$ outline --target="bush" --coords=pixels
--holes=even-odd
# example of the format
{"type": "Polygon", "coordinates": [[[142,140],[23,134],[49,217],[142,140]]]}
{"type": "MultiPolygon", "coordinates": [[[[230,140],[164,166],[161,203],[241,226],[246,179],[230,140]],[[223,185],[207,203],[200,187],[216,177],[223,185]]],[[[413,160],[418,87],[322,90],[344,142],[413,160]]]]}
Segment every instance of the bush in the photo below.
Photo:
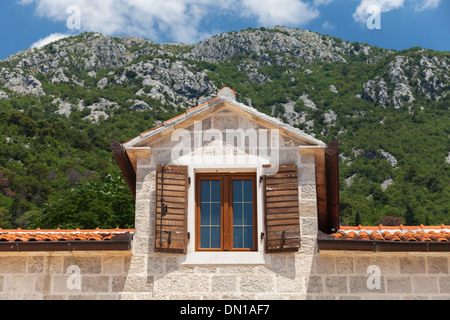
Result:
{"type": "Polygon", "coordinates": [[[42,209],[38,209],[32,212],[27,216],[29,228],[46,228],[53,229],[57,228],[66,229],[94,229],[98,227],[102,229],[127,228],[133,228],[134,224],[134,200],[125,182],[118,172],[86,182],[77,184],[76,186],[66,191],[55,200],[45,205],[42,209]]]}
{"type": "Polygon", "coordinates": [[[377,221],[380,224],[384,226],[399,226],[404,223],[403,222],[402,218],[400,217],[385,216],[377,221]]]}

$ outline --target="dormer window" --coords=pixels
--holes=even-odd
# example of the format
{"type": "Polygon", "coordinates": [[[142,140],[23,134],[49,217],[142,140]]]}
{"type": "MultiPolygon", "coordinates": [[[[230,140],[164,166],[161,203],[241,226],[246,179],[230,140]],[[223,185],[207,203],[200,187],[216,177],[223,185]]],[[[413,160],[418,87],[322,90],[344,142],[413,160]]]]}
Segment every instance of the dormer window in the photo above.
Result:
{"type": "MultiPolygon", "coordinates": [[[[302,205],[310,205],[317,203],[310,191],[312,185],[317,184],[318,213],[328,211],[328,200],[326,196],[325,154],[326,144],[236,101],[232,90],[225,88],[214,99],[166,122],[115,148],[115,155],[127,181],[142,211],[152,222],[151,232],[148,236],[154,245],[151,251],[180,254],[180,263],[188,265],[207,264],[244,264],[249,265],[270,264],[271,254],[282,252],[297,252],[300,248],[300,211],[302,205]],[[318,166],[323,167],[323,171],[315,171],[318,166]]],[[[321,219],[319,223],[328,224],[331,219],[321,219]]]]}

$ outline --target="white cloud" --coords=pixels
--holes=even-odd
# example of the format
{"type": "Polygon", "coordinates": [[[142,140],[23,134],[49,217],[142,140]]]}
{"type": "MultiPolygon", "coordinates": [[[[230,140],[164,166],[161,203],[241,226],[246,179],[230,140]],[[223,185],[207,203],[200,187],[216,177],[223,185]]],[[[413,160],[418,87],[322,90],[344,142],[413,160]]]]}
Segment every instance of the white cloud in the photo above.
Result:
{"type": "Polygon", "coordinates": [[[128,35],[148,38],[154,41],[165,39],[178,42],[194,43],[211,34],[204,27],[206,22],[214,21],[214,17],[255,18],[261,25],[266,26],[282,25],[287,26],[303,26],[320,15],[317,6],[327,4],[334,0],[269,0],[56,0],[15,0],[21,5],[33,5],[37,15],[55,22],[66,23],[71,14],[66,11],[72,5],[80,8],[80,31],[93,31],[111,35],[128,35]]]}
{"type": "Polygon", "coordinates": [[[428,9],[433,9],[438,7],[441,1],[442,0],[423,0],[421,4],[416,6],[415,11],[418,12],[428,9]]]}
{"type": "Polygon", "coordinates": [[[203,0],[57,0],[17,0],[24,5],[34,5],[37,15],[57,22],[66,22],[70,15],[66,12],[70,5],[80,7],[81,31],[94,31],[110,35],[131,35],[149,38],[156,41],[160,40],[159,34],[163,33],[166,37],[178,42],[195,42],[204,35],[200,29],[200,25],[203,19],[214,12],[218,8],[226,8],[225,1],[203,0]]]}
{"type": "Polygon", "coordinates": [[[240,16],[249,17],[255,16],[259,23],[265,26],[283,25],[284,26],[297,26],[306,24],[317,17],[318,17],[319,13],[317,9],[302,1],[298,0],[279,0],[275,1],[271,0],[243,0],[242,5],[243,9],[240,16]]]}
{"type": "MultiPolygon", "coordinates": [[[[374,8],[376,8],[376,11],[381,13],[384,12],[388,12],[397,9],[402,8],[406,1],[407,2],[412,5],[416,4],[414,12],[418,12],[423,11],[429,9],[434,9],[438,7],[442,0],[361,0],[359,5],[353,15],[355,21],[365,23],[368,17],[374,13],[374,8]]],[[[324,1],[330,1],[328,0],[314,0],[319,2],[324,1]]]]}
{"type": "Polygon", "coordinates": [[[44,38],[42,38],[37,41],[31,45],[31,48],[40,48],[48,44],[59,40],[70,36],[70,35],[58,33],[54,33],[44,38]]]}
{"type": "Polygon", "coordinates": [[[333,1],[335,0],[314,0],[314,2],[313,2],[315,6],[326,5],[327,5],[333,1]]]}
{"type": "Polygon", "coordinates": [[[325,21],[322,26],[322,29],[329,30],[334,30],[335,28],[335,26],[329,22],[327,21],[325,21]]]}
{"type": "Polygon", "coordinates": [[[366,23],[367,20],[373,13],[375,7],[377,12],[387,12],[403,7],[404,0],[362,0],[353,15],[354,21],[366,23]]]}

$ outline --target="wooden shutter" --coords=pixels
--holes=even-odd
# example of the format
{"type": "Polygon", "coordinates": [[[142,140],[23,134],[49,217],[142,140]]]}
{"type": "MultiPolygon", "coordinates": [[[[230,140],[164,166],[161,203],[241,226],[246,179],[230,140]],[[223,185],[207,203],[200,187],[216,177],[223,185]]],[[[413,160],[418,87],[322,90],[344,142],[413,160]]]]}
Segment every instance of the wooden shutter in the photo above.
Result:
{"type": "Polygon", "coordinates": [[[164,252],[185,253],[187,248],[187,203],[189,183],[188,170],[188,166],[158,165],[156,179],[156,211],[155,228],[155,251],[164,252]]]}
{"type": "Polygon", "coordinates": [[[297,251],[300,247],[300,233],[298,191],[298,176],[296,164],[281,164],[278,169],[278,173],[274,175],[264,175],[265,222],[265,227],[266,231],[265,240],[266,252],[276,252],[297,251]]]}

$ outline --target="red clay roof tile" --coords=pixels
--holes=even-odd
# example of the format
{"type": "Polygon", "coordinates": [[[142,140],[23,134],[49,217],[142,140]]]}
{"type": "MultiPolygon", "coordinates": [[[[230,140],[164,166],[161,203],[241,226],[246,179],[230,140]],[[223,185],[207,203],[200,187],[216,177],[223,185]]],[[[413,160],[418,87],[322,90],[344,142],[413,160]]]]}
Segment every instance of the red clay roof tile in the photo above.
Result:
{"type": "Polygon", "coordinates": [[[404,225],[396,226],[390,226],[364,227],[360,225],[356,227],[341,226],[338,232],[332,234],[336,239],[357,240],[388,241],[406,241],[429,242],[450,242],[450,226],[440,225],[442,226],[402,226],[404,225]]]}
{"type": "Polygon", "coordinates": [[[78,229],[74,230],[63,230],[59,229],[53,230],[43,230],[39,229],[35,230],[24,230],[20,229],[14,230],[4,230],[0,228],[0,242],[21,242],[38,241],[38,242],[49,241],[111,241],[114,236],[124,234],[128,232],[133,233],[134,229],[114,229],[102,230],[97,228],[96,230],[82,230],[78,229]]]}

